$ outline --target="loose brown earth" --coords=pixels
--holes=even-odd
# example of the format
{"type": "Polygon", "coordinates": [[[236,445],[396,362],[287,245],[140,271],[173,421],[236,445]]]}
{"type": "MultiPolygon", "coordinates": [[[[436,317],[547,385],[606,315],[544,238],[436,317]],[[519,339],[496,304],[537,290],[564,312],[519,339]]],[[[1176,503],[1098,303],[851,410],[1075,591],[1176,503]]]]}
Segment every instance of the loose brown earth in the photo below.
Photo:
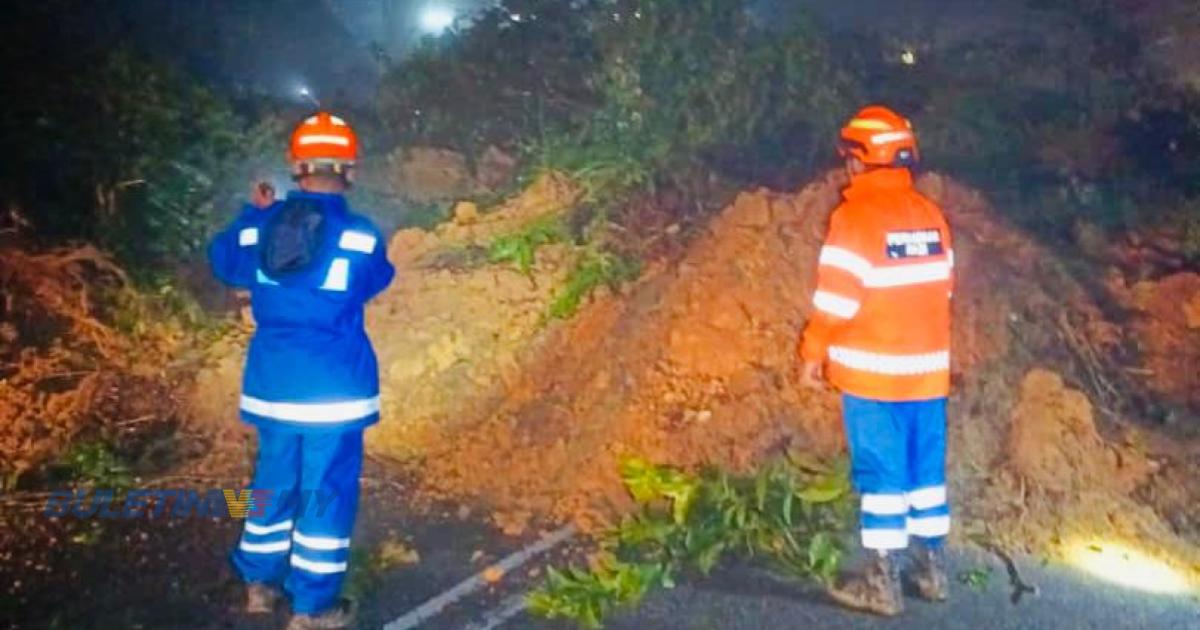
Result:
{"type": "MultiPolygon", "coordinates": [[[[813,268],[829,210],[837,203],[840,180],[833,174],[793,195],[758,190],[742,194],[699,235],[680,259],[657,261],[626,295],[602,297],[573,321],[530,334],[528,328],[496,398],[487,381],[440,382],[455,411],[444,418],[403,412],[389,416],[370,439],[373,452],[412,464],[430,497],[484,503],[497,525],[515,535],[534,517],[602,524],[630,506],[616,473],[618,460],[627,453],[690,468],[713,465],[741,470],[794,447],[831,455],[843,449],[837,398],[833,392],[813,393],[796,388],[789,379],[795,339],[808,311],[813,268]]],[[[959,282],[955,297],[954,378],[956,389],[951,408],[951,480],[960,519],[958,539],[980,537],[1010,546],[1045,549],[1092,533],[1151,541],[1190,569],[1199,571],[1196,529],[1169,526],[1196,521],[1179,499],[1156,512],[1145,500],[1162,481],[1188,469],[1186,453],[1154,443],[1157,432],[1128,401],[1152,396],[1175,401],[1182,425],[1194,426],[1193,375],[1179,360],[1200,348],[1200,338],[1188,319],[1197,290],[1192,274],[1137,286],[1130,322],[1120,326],[1106,316],[1117,296],[1077,281],[1054,255],[1005,222],[978,194],[935,174],[921,179],[920,188],[944,206],[958,237],[959,282]],[[1130,344],[1139,345],[1145,366],[1118,364],[1130,344]],[[1187,299],[1170,301],[1153,298],[1168,291],[1187,299]]],[[[456,369],[476,374],[493,359],[488,346],[458,349],[456,369]]],[[[402,282],[374,308],[401,317],[409,296],[402,282]]],[[[413,360],[390,349],[398,330],[378,324],[372,332],[382,355],[413,360]]],[[[438,331],[437,320],[422,327],[438,331]]]]}
{"type": "MultiPolygon", "coordinates": [[[[799,389],[790,381],[796,336],[807,315],[816,255],[842,182],[829,175],[796,193],[746,192],[699,230],[665,230],[674,242],[620,295],[602,293],[569,322],[548,322],[543,315],[581,251],[567,243],[543,246],[529,274],[486,260],[492,239],[572,211],[580,192],[563,178],[549,174],[495,210],[459,206],[455,220],[432,232],[404,231],[394,237],[388,250],[399,279],[371,308],[367,317],[380,359],[386,419],[368,434],[370,454],[412,477],[420,492],[376,500],[432,505],[444,501],[463,504],[512,535],[553,520],[602,525],[631,506],[617,476],[617,461],[627,453],[690,468],[715,465],[743,471],[791,448],[834,455],[844,449],[837,395],[799,389]]],[[[1200,433],[1195,366],[1200,358],[1200,276],[1187,270],[1149,281],[1113,270],[1089,274],[1003,221],[981,196],[942,176],[926,175],[919,187],[944,206],[956,234],[957,254],[950,471],[958,540],[1053,553],[1083,540],[1120,540],[1164,558],[1200,579],[1200,433]]],[[[206,487],[244,483],[253,444],[235,414],[246,328],[197,350],[171,325],[118,333],[91,304],[88,287],[123,284],[119,271],[89,250],[43,257],[5,249],[0,274],[8,297],[1,326],[0,471],[28,488],[71,441],[98,434],[135,453],[154,452],[146,481],[206,487]]],[[[88,547],[88,523],[38,520],[36,491],[8,496],[0,513],[0,551],[15,605],[48,605],[58,575],[98,580],[108,565],[84,559],[124,548],[138,557],[136,590],[186,600],[187,593],[153,576],[155,566],[186,575],[191,556],[206,574],[203,609],[222,606],[228,589],[218,554],[237,533],[227,524],[110,526],[100,546],[88,547]]]]}

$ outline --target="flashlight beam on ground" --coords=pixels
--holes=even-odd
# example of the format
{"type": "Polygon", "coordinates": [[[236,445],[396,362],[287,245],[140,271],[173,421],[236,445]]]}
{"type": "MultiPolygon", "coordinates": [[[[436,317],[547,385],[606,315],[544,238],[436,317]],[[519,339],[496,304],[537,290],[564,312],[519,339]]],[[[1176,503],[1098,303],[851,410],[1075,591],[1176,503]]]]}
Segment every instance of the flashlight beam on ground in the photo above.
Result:
{"type": "Polygon", "coordinates": [[[1070,550],[1069,559],[1072,564],[1097,577],[1121,586],[1154,593],[1171,594],[1187,593],[1193,588],[1184,577],[1165,563],[1142,552],[1119,544],[1104,542],[1090,542],[1074,545],[1070,550]]]}

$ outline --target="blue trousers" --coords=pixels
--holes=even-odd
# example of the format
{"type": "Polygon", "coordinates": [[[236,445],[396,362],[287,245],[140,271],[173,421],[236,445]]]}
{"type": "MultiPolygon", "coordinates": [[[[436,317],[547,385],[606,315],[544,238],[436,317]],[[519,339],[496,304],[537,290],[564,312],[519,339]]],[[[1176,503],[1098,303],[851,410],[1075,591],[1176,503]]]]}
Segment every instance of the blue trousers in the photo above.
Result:
{"type": "Polygon", "coordinates": [[[945,482],[946,423],[946,398],[920,401],[888,402],[843,395],[844,420],[851,455],[853,483],[861,496],[861,540],[864,548],[881,551],[905,549],[911,535],[932,546],[940,545],[950,528],[950,515],[945,482]]]}
{"type": "Polygon", "coordinates": [[[257,491],[266,490],[267,499],[255,505],[245,523],[242,537],[231,558],[234,567],[246,582],[280,584],[291,598],[293,611],[302,614],[318,613],[336,605],[349,561],[350,539],[356,517],[363,450],[363,435],[361,430],[321,434],[308,434],[260,426],[257,464],[251,488],[257,491]]]}

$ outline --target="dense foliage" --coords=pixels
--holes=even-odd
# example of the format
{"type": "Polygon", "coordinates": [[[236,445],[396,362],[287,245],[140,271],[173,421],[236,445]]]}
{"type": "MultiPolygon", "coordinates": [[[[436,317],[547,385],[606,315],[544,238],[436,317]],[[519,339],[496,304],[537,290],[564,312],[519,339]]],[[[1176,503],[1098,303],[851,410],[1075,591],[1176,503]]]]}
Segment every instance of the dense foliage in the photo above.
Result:
{"type": "Polygon", "coordinates": [[[576,175],[601,205],[662,184],[679,185],[700,169],[743,183],[797,185],[801,175],[833,163],[832,137],[838,123],[858,105],[872,100],[893,104],[916,120],[927,165],[969,180],[996,198],[998,206],[1045,238],[1065,240],[1083,223],[1113,231],[1162,224],[1200,232],[1195,214],[1200,183],[1200,96],[1169,85],[1149,70],[1131,22],[1112,0],[1041,0],[1028,2],[1027,29],[926,41],[918,25],[905,43],[890,35],[837,32],[793,8],[775,12],[767,25],[753,3],[742,0],[507,0],[466,29],[429,42],[425,51],[396,66],[383,85],[382,117],[403,142],[443,144],[472,153],[485,143],[524,149],[531,164],[563,169],[576,175]]]}
{"type": "Polygon", "coordinates": [[[1008,32],[985,38],[973,37],[917,57],[912,64],[903,63],[900,50],[883,43],[885,55],[861,55],[854,73],[866,80],[868,98],[895,104],[916,119],[927,165],[968,179],[998,199],[997,205],[1045,237],[1066,237],[1080,220],[1108,228],[1131,228],[1186,219],[1185,206],[1200,190],[1200,96],[1170,87],[1148,70],[1130,21],[1106,0],[1046,0],[1032,3],[1036,25],[1026,37],[1014,38],[1008,32]]]}
{"type": "Polygon", "coordinates": [[[471,151],[486,143],[526,149],[535,162],[581,174],[598,189],[617,193],[677,176],[698,161],[734,176],[769,176],[796,165],[810,168],[826,154],[827,139],[850,102],[849,83],[833,70],[822,35],[803,16],[773,29],[755,21],[745,0],[586,0],[568,3],[555,0],[510,0],[483,14],[470,29],[428,43],[426,49],[396,67],[385,81],[381,98],[382,116],[404,142],[432,142],[471,151]]]}
{"type": "Polygon", "coordinates": [[[106,26],[120,33],[118,15],[107,3],[89,4],[61,0],[45,3],[24,3],[11,9],[2,31],[6,44],[0,62],[10,94],[21,95],[7,103],[0,121],[0,140],[7,150],[0,178],[0,201],[30,221],[41,236],[90,239],[139,268],[190,254],[200,246],[215,223],[230,216],[236,195],[243,195],[255,163],[277,154],[282,139],[278,125],[269,122],[253,125],[237,114],[229,101],[194,78],[165,63],[153,61],[130,45],[111,42],[106,26]]]}
{"type": "MultiPolygon", "coordinates": [[[[1111,230],[1157,225],[1191,234],[1193,261],[1200,252],[1200,96],[1162,82],[1145,63],[1141,40],[1114,0],[1032,0],[1028,31],[924,41],[918,28],[906,45],[884,36],[834,30],[793,6],[772,12],[749,0],[505,0],[482,12],[471,23],[425,43],[388,72],[377,99],[379,116],[391,133],[364,133],[377,150],[384,140],[455,147],[474,157],[486,144],[521,153],[528,168],[554,168],[570,172],[587,190],[586,205],[601,217],[647,191],[688,190],[714,174],[732,183],[795,186],[813,171],[833,164],[832,137],[839,122],[860,103],[875,100],[893,104],[915,118],[927,165],[973,181],[1019,220],[1048,238],[1067,238],[1083,223],[1111,230]]],[[[0,202],[30,219],[41,235],[94,240],[132,262],[160,262],[193,253],[217,219],[227,216],[255,169],[278,158],[283,126],[263,112],[229,101],[230,85],[211,87],[164,61],[228,66],[274,4],[231,12],[224,22],[246,23],[232,35],[198,35],[186,28],[190,13],[176,15],[157,37],[131,37],[128,15],[162,16],[165,10],[151,2],[53,0],[13,5],[0,29],[6,43],[0,59],[11,98],[0,115],[0,139],[8,152],[0,170],[0,202]],[[163,54],[171,33],[188,31],[184,48],[212,50],[163,54]]]]}
{"type": "Polygon", "coordinates": [[[567,618],[586,628],[601,628],[605,617],[619,607],[635,604],[654,587],[672,588],[681,573],[696,572],[707,575],[730,553],[761,560],[789,577],[829,582],[836,574],[843,558],[853,508],[846,463],[830,466],[800,454],[766,466],[753,475],[737,476],[716,470],[694,475],[634,458],[623,461],[620,471],[626,487],[641,509],[602,537],[602,549],[587,568],[550,569],[546,582],[527,598],[533,613],[550,618],[567,618]]]}

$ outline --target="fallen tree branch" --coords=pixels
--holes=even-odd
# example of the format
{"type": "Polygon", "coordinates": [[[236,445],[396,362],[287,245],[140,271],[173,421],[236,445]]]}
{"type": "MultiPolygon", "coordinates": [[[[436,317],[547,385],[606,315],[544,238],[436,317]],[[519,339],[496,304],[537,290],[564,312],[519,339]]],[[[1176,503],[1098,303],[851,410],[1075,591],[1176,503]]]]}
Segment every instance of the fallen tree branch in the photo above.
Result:
{"type": "Polygon", "coordinates": [[[981,538],[977,538],[973,541],[987,551],[995,556],[1004,564],[1012,591],[1009,601],[1014,605],[1018,605],[1025,594],[1029,594],[1035,597],[1039,595],[1039,590],[1036,585],[1032,585],[1024,581],[1015,562],[1009,554],[999,546],[981,538]]]}

